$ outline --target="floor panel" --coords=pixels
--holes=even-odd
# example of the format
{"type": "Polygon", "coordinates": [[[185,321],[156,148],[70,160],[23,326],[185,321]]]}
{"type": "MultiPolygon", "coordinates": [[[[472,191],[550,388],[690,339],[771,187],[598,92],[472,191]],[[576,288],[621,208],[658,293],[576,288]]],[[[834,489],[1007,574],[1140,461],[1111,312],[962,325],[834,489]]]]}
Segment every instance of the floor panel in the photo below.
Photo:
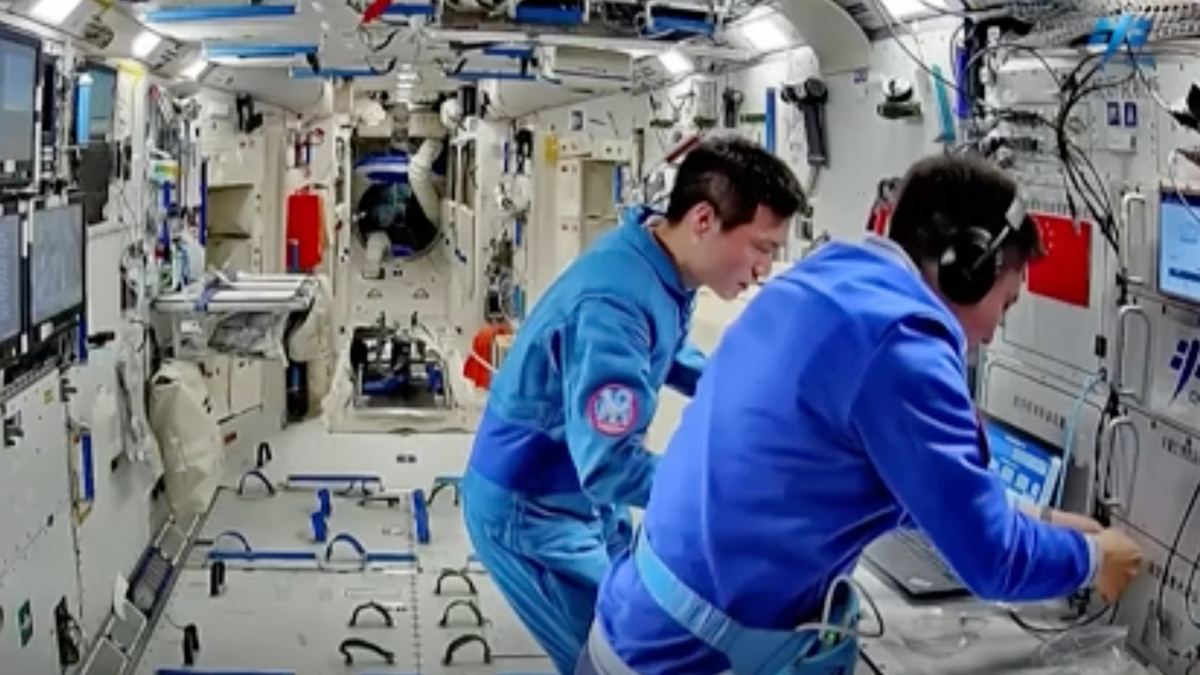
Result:
{"type": "Polygon", "coordinates": [[[471,562],[471,548],[462,524],[454,477],[466,461],[471,436],[458,434],[408,436],[328,434],[317,424],[306,424],[271,439],[273,459],[260,471],[275,489],[273,496],[257,478],[246,479],[241,495],[237,489],[246,467],[232,468],[205,521],[188,562],[179,575],[161,620],[157,623],[136,671],[138,675],[208,674],[347,675],[466,675],[551,674],[554,667],[512,612],[484,570],[471,562]],[[363,501],[360,494],[339,494],[347,485],[330,485],[325,541],[316,541],[311,515],[323,508],[313,484],[287,489],[289,475],[317,472],[378,475],[382,489],[403,496],[393,502],[363,501]],[[396,561],[362,570],[353,546],[336,544],[331,561],[324,558],[330,542],[340,534],[353,536],[368,554],[395,553],[396,561]],[[426,496],[429,543],[418,543],[415,512],[408,494],[419,488],[426,496]],[[199,640],[188,665],[184,643],[190,626],[199,640]],[[224,568],[221,590],[213,596],[213,568],[218,559],[224,568]],[[233,555],[248,548],[254,554],[285,553],[275,558],[233,555]],[[353,662],[348,665],[342,648],[350,640],[359,640],[348,648],[353,662]],[[428,499],[436,485],[444,483],[434,499],[428,499]],[[350,625],[357,609],[357,625],[350,625]]]}

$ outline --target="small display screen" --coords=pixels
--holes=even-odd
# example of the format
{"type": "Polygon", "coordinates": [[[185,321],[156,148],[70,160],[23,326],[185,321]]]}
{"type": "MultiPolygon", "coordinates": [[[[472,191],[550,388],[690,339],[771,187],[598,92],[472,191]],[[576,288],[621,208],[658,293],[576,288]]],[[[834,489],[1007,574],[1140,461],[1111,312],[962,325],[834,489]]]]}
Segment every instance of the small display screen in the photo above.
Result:
{"type": "Polygon", "coordinates": [[[82,304],[84,300],[84,281],[83,258],[85,232],[81,205],[71,205],[33,213],[31,251],[31,279],[36,280],[32,284],[30,313],[33,325],[38,325],[82,304]]]}
{"type": "Polygon", "coordinates": [[[1186,301],[1200,303],[1200,196],[1184,194],[1174,190],[1163,190],[1160,201],[1158,249],[1159,291],[1186,301]]]}
{"type": "Polygon", "coordinates": [[[91,68],[86,72],[91,79],[88,110],[89,119],[88,134],[90,140],[104,140],[114,132],[115,105],[117,82],[116,74],[110,70],[98,68],[91,68]]]}
{"type": "Polygon", "coordinates": [[[0,342],[9,340],[19,335],[23,326],[23,317],[21,261],[21,221],[17,215],[0,216],[0,342]]]}
{"type": "Polygon", "coordinates": [[[1025,500],[1040,506],[1050,505],[1055,493],[1063,463],[1058,452],[1039,440],[993,420],[987,420],[985,424],[990,457],[989,469],[999,476],[1010,492],[1025,500]]]}

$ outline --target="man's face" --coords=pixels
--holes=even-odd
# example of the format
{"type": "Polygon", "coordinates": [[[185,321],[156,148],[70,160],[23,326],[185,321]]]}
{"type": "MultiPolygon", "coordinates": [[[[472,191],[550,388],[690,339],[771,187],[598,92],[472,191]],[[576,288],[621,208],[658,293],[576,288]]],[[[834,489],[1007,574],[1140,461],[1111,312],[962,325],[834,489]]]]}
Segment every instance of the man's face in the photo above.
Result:
{"type": "Polygon", "coordinates": [[[727,231],[721,229],[721,224],[714,211],[706,204],[695,207],[691,224],[695,243],[695,273],[700,283],[709,287],[722,299],[731,300],[749,288],[751,284],[769,274],[775,254],[786,243],[788,234],[787,219],[782,218],[767,208],[759,205],[751,222],[727,231]]]}
{"type": "Polygon", "coordinates": [[[961,306],[956,309],[968,339],[969,347],[973,350],[992,341],[995,332],[1008,309],[1018,300],[1025,273],[1025,268],[1005,265],[999,278],[990,291],[978,304],[971,306],[961,306]]]}

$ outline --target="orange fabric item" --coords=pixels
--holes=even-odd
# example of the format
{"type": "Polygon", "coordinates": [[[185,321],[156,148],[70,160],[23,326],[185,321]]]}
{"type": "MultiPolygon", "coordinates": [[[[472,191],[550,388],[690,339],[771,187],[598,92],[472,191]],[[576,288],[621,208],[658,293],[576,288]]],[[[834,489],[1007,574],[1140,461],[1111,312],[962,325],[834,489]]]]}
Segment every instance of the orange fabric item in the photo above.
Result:
{"type": "Polygon", "coordinates": [[[467,358],[464,367],[464,377],[475,384],[476,388],[489,389],[492,376],[492,368],[496,367],[493,361],[493,347],[498,336],[512,334],[511,326],[506,323],[488,323],[474,337],[472,341],[472,355],[467,358]]]}

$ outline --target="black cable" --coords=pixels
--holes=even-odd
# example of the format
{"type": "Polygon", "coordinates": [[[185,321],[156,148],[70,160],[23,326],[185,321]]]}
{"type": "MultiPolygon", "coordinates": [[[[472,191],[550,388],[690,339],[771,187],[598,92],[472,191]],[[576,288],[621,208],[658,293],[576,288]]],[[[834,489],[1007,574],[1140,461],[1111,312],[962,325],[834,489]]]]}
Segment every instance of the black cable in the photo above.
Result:
{"type": "MultiPolygon", "coordinates": [[[[1193,491],[1188,504],[1181,519],[1172,543],[1168,551],[1168,555],[1160,577],[1157,593],[1156,609],[1160,621],[1162,620],[1163,604],[1168,577],[1173,559],[1178,553],[1178,548],[1187,524],[1200,496],[1200,481],[1198,481],[1193,491]]],[[[1185,595],[1184,602],[1190,602],[1185,595]]]]}
{"type": "Polygon", "coordinates": [[[1093,624],[1110,612],[1115,616],[1119,604],[1105,606],[1100,610],[1090,615],[1085,614],[1061,626],[1040,626],[1032,624],[1019,615],[1016,610],[1009,610],[1008,613],[1011,620],[1021,629],[1034,636],[1057,635],[1093,624]]]}

